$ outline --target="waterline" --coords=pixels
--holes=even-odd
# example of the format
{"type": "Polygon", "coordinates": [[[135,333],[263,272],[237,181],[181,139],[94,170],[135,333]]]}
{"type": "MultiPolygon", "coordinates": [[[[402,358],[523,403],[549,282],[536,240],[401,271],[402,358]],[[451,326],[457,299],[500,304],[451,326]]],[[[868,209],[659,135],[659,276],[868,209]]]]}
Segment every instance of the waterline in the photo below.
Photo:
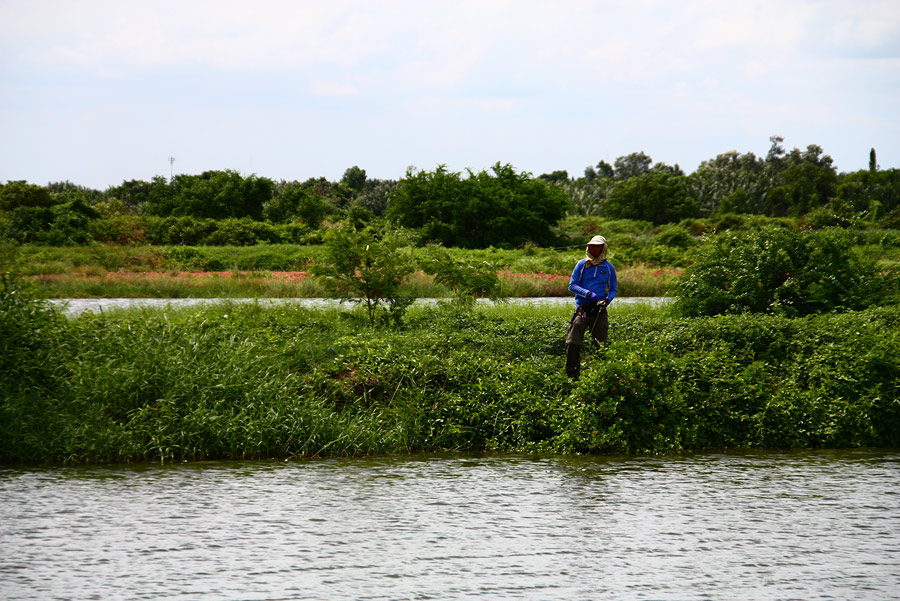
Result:
{"type": "MultiPolygon", "coordinates": [[[[338,299],[320,298],[180,298],[176,299],[166,298],[90,298],[86,299],[52,299],[47,302],[62,309],[67,316],[76,316],[87,312],[100,313],[111,310],[131,308],[177,308],[211,304],[234,303],[244,304],[249,303],[257,303],[262,306],[293,305],[305,308],[317,309],[354,307],[356,303],[341,303],[338,299]]],[[[528,304],[546,306],[569,306],[573,304],[572,297],[527,297],[525,298],[509,298],[504,301],[513,304],[528,304]]],[[[621,304],[663,304],[675,300],[671,297],[618,297],[614,302],[621,304]]],[[[416,303],[424,305],[449,300],[429,298],[430,299],[417,299],[416,303]]],[[[490,299],[478,299],[478,304],[491,304],[490,299]]]]}

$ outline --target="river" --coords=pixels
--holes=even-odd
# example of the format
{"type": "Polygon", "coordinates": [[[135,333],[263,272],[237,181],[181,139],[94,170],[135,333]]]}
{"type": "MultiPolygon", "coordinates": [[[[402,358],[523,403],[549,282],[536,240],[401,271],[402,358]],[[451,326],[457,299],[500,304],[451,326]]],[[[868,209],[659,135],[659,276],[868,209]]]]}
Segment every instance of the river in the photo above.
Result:
{"type": "Polygon", "coordinates": [[[75,599],[234,600],[567,599],[829,599],[882,600],[900,597],[900,451],[855,451],[711,454],[658,458],[635,458],[436,455],[407,457],[279,462],[220,462],[156,465],[0,469],[0,583],[3,598],[22,600],[75,599]]]}
{"type": "MultiPolygon", "coordinates": [[[[100,313],[111,310],[129,308],[147,308],[186,307],[227,302],[242,303],[258,303],[262,305],[290,304],[310,308],[355,307],[355,303],[341,303],[336,299],[314,298],[185,298],[177,299],[155,298],[78,298],[76,299],[53,299],[48,302],[52,305],[59,307],[69,316],[76,316],[86,312],[100,313]]],[[[505,302],[516,304],[527,304],[561,306],[572,306],[573,301],[571,297],[529,297],[527,298],[508,298],[505,302]]],[[[659,304],[673,301],[671,297],[619,297],[614,301],[619,304],[638,304],[642,303],[659,304]]],[[[421,304],[434,303],[441,299],[423,299],[415,301],[421,304]]],[[[489,299],[478,299],[479,304],[491,304],[489,299]]]]}

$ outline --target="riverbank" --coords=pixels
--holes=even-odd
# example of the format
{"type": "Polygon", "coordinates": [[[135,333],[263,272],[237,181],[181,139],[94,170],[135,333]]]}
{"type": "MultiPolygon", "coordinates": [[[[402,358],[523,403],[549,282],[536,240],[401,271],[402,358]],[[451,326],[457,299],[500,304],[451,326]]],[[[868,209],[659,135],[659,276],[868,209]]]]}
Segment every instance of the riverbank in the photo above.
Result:
{"type": "Polygon", "coordinates": [[[480,306],[468,311],[446,306],[410,307],[400,327],[370,326],[359,312],[229,303],[180,309],[120,311],[69,318],[24,301],[4,301],[0,425],[0,462],[87,463],[248,458],[355,456],[449,450],[624,454],[663,453],[716,448],[900,447],[900,308],[886,308],[796,319],[768,316],[677,319],[664,308],[611,306],[611,345],[585,354],[582,380],[573,384],[564,377],[564,332],[570,313],[568,306],[480,306]]]}
{"type": "MultiPolygon", "coordinates": [[[[43,298],[314,298],[329,296],[327,290],[311,273],[312,266],[323,259],[322,246],[266,245],[250,247],[184,247],[95,245],[90,247],[54,247],[23,245],[18,247],[0,248],[0,265],[32,284],[36,293],[43,298]]],[[[499,276],[501,297],[571,296],[567,288],[571,269],[583,255],[583,249],[572,251],[530,248],[525,250],[484,249],[480,250],[448,249],[453,257],[491,267],[499,276]]],[[[627,296],[664,296],[683,272],[678,268],[636,263],[616,263],[620,291],[627,296]]],[[[450,297],[454,294],[448,287],[434,281],[434,277],[417,269],[404,279],[401,288],[402,295],[418,298],[450,297]]]]}
{"type": "MultiPolygon", "coordinates": [[[[32,275],[24,276],[41,298],[326,298],[329,292],[307,272],[259,271],[255,272],[233,271],[205,272],[109,272],[94,270],[32,275]]],[[[498,270],[500,285],[500,296],[513,298],[534,297],[571,297],[568,289],[569,275],[538,272],[523,273],[498,270]]],[[[640,266],[620,269],[619,286],[630,296],[661,296],[666,294],[681,273],[680,270],[669,270],[640,266]]],[[[434,277],[418,270],[403,280],[400,293],[415,298],[448,298],[454,294],[448,287],[434,281],[434,277]]]]}

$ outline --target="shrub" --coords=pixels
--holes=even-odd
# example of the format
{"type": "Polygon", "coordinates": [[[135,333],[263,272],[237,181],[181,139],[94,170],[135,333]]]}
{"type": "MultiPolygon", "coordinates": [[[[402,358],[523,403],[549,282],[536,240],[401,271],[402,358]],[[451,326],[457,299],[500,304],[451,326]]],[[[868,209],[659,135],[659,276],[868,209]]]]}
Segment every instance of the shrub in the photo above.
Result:
{"type": "Polygon", "coordinates": [[[693,262],[675,291],[679,297],[677,305],[685,315],[710,315],[747,312],[776,313],[799,315],[849,309],[860,309],[871,305],[895,302],[898,294],[898,280],[895,274],[879,272],[871,259],[861,258],[851,251],[852,240],[848,234],[836,231],[798,233],[789,229],[765,228],[755,232],[727,232],[707,239],[696,251],[693,262]]]}
{"type": "Polygon", "coordinates": [[[330,229],[325,238],[326,254],[323,260],[313,265],[313,272],[323,283],[328,290],[345,300],[365,303],[370,323],[374,322],[376,312],[380,305],[387,303],[392,318],[399,319],[405,310],[415,299],[403,297],[399,289],[404,277],[413,271],[413,260],[409,243],[402,231],[370,227],[360,230],[348,225],[330,229]]]}
{"type": "Polygon", "coordinates": [[[462,258],[456,258],[443,247],[435,246],[430,246],[426,251],[424,256],[420,258],[419,263],[425,272],[434,276],[434,281],[450,288],[454,293],[457,304],[466,305],[473,305],[476,297],[486,297],[495,298],[499,297],[501,290],[501,283],[497,273],[497,264],[487,261],[479,262],[462,258]]]}

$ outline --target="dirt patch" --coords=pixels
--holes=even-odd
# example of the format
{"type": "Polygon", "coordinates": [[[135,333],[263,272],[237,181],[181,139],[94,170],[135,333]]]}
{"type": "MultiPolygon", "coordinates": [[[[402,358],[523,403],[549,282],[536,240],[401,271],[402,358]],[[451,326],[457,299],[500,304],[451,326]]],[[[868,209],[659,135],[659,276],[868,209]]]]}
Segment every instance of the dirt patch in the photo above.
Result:
{"type": "MultiPolygon", "coordinates": [[[[294,281],[301,281],[311,276],[308,272],[296,271],[255,272],[245,271],[213,271],[191,272],[169,272],[148,271],[144,272],[108,272],[104,275],[85,274],[81,276],[87,279],[96,279],[103,278],[124,280],[145,279],[165,279],[169,278],[176,279],[180,278],[187,279],[207,277],[220,277],[224,278],[239,277],[254,277],[265,278],[269,277],[294,281]]],[[[61,277],[65,274],[53,274],[61,277]]]]}
{"type": "Polygon", "coordinates": [[[531,273],[521,273],[505,271],[499,271],[498,276],[510,279],[532,279],[548,281],[568,280],[571,276],[556,274],[539,272],[531,273]]]}
{"type": "Polygon", "coordinates": [[[659,269],[653,272],[652,271],[652,276],[658,278],[669,275],[674,276],[679,276],[683,274],[683,271],[680,269],[659,269]]]}

